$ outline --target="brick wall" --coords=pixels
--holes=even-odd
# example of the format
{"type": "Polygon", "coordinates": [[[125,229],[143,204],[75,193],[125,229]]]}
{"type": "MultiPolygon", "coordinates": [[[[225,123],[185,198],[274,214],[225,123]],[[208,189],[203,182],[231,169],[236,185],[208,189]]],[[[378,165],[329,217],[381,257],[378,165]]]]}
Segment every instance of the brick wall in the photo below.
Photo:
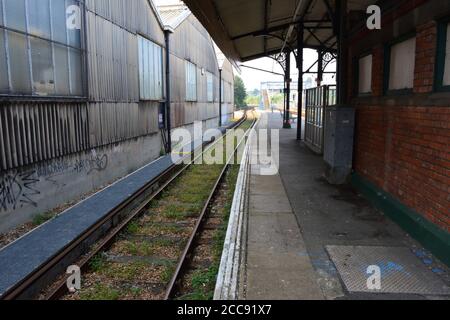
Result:
{"type": "Polygon", "coordinates": [[[450,232],[450,98],[447,106],[441,102],[434,104],[431,97],[433,89],[434,67],[436,52],[436,24],[431,22],[417,27],[417,44],[414,93],[409,96],[383,97],[383,46],[373,47],[373,76],[372,85],[373,97],[354,100],[357,111],[357,120],[354,170],[381,188],[440,227],[450,232]]]}
{"type": "Polygon", "coordinates": [[[416,50],[416,61],[414,85],[414,93],[427,93],[433,91],[436,51],[437,23],[433,21],[417,27],[416,50]]]}

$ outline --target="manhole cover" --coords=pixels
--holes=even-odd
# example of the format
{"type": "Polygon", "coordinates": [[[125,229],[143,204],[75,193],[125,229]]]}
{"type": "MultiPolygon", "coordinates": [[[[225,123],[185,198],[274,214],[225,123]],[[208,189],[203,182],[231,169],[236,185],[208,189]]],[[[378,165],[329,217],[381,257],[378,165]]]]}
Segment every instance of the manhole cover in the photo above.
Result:
{"type": "Polygon", "coordinates": [[[393,293],[428,295],[450,295],[450,288],[435,274],[417,259],[408,248],[393,247],[331,246],[327,246],[326,248],[340,275],[346,287],[349,292],[393,293]],[[379,282],[370,281],[368,286],[369,277],[376,275],[378,271],[380,275],[379,282]],[[381,285],[381,289],[372,286],[378,283],[381,285]],[[372,271],[374,266],[377,272],[372,271]]]}

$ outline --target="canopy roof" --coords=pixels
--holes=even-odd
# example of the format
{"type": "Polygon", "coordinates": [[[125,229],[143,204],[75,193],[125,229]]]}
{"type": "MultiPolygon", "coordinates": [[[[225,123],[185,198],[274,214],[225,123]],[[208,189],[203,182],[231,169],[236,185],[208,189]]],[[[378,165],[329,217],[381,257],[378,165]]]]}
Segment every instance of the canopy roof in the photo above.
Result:
{"type": "MultiPolygon", "coordinates": [[[[335,0],[185,0],[186,4],[207,29],[217,44],[228,57],[234,61],[246,61],[269,55],[279,53],[286,48],[297,49],[297,32],[295,28],[302,19],[305,27],[304,38],[304,48],[317,48],[325,46],[328,50],[336,50],[336,39],[333,24],[336,7],[335,0]]],[[[376,3],[376,0],[347,0],[348,11],[366,11],[368,5],[376,3]]]]}

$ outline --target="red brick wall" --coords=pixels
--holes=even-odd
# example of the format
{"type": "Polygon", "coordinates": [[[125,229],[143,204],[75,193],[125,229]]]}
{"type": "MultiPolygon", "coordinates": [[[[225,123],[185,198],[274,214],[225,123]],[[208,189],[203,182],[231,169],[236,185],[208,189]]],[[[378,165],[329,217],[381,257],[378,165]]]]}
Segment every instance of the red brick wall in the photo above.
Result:
{"type": "Polygon", "coordinates": [[[414,85],[414,93],[427,93],[433,91],[436,50],[437,24],[433,21],[417,28],[416,49],[416,61],[414,85]]]}
{"type": "Polygon", "coordinates": [[[354,169],[359,173],[402,202],[442,228],[450,232],[450,98],[447,106],[435,106],[427,96],[433,92],[434,66],[436,51],[436,24],[431,22],[417,28],[417,44],[414,93],[406,97],[381,97],[383,93],[383,46],[373,48],[373,73],[372,88],[375,98],[355,99],[357,110],[357,119],[354,169]]]}

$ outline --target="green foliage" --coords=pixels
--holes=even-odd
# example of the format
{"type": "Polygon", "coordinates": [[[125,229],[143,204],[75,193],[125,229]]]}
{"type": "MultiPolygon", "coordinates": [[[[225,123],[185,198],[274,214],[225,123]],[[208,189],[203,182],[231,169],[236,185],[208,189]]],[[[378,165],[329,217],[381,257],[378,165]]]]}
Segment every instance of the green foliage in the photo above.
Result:
{"type": "Polygon", "coordinates": [[[238,108],[246,108],[246,104],[245,99],[246,101],[247,94],[244,82],[243,81],[239,76],[235,76],[234,83],[234,89],[235,103],[238,108]]]}
{"type": "Polygon", "coordinates": [[[271,96],[271,101],[272,105],[279,106],[277,107],[282,107],[284,102],[284,94],[280,93],[278,93],[271,96]]]}
{"type": "Polygon", "coordinates": [[[56,213],[52,212],[45,212],[47,213],[37,214],[33,219],[32,224],[37,227],[52,219],[56,216],[56,213]]]}
{"type": "Polygon", "coordinates": [[[111,301],[118,300],[120,296],[120,292],[108,286],[101,284],[96,284],[94,288],[85,292],[80,293],[80,298],[81,300],[102,301],[111,301]]]}
{"type": "Polygon", "coordinates": [[[249,106],[259,106],[260,100],[261,102],[261,97],[258,95],[248,95],[246,99],[246,104],[249,106]]]}

